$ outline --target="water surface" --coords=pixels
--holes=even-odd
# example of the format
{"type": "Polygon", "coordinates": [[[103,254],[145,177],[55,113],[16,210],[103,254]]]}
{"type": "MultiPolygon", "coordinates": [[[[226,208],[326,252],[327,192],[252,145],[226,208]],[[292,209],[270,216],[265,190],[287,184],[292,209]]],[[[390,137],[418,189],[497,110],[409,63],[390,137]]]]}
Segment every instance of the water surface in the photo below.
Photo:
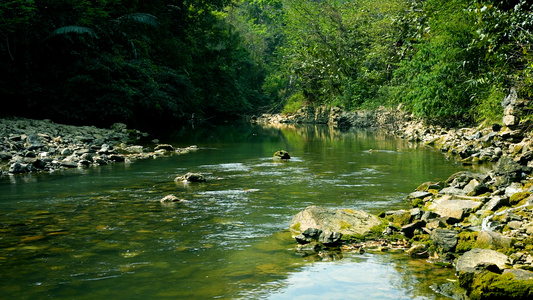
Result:
{"type": "Polygon", "coordinates": [[[333,260],[319,256],[302,257],[294,253],[295,244],[287,230],[292,216],[309,205],[361,209],[376,213],[385,210],[410,208],[404,197],[422,182],[442,180],[461,169],[434,150],[392,138],[382,133],[362,130],[342,132],[326,127],[297,127],[265,128],[258,126],[228,124],[216,127],[184,128],[161,141],[184,147],[195,144],[202,149],[189,154],[81,170],[70,170],[48,174],[32,174],[0,178],[0,299],[148,299],[152,298],[171,299],[360,299],[363,294],[366,299],[442,299],[429,288],[430,284],[454,279],[452,270],[439,268],[420,260],[409,259],[403,254],[344,254],[333,260]],[[201,172],[209,181],[203,184],[176,183],[172,179],[187,172],[201,172]],[[280,148],[289,151],[293,158],[286,162],[274,161],[270,156],[280,148]],[[186,201],[182,204],[162,205],[159,200],[170,193],[186,201]]]}

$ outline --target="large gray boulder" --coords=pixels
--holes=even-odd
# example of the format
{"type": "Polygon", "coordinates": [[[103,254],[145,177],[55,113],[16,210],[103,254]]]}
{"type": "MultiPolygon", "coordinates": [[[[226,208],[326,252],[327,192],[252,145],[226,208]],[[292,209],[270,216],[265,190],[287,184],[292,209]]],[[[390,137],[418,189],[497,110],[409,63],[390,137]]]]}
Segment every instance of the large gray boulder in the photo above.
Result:
{"type": "Polygon", "coordinates": [[[470,213],[473,213],[484,204],[480,201],[459,199],[449,195],[446,195],[433,201],[433,202],[428,208],[436,213],[442,217],[452,218],[458,221],[462,220],[465,217],[470,213]]]}
{"type": "Polygon", "coordinates": [[[452,230],[448,229],[441,229],[437,228],[431,232],[430,237],[434,244],[440,252],[446,252],[453,251],[457,245],[458,241],[457,235],[458,235],[457,231],[452,230]]]}
{"type": "Polygon", "coordinates": [[[290,225],[290,230],[293,237],[297,236],[309,228],[315,228],[326,232],[336,232],[340,233],[344,236],[365,235],[371,232],[371,228],[382,224],[380,218],[372,214],[360,210],[344,209],[332,209],[316,206],[309,206],[304,210],[295,215],[290,225]]]}
{"type": "Polygon", "coordinates": [[[497,265],[501,270],[505,269],[508,258],[505,254],[495,251],[495,250],[475,248],[465,253],[457,260],[456,265],[456,272],[475,272],[476,266],[482,263],[489,264],[493,264],[497,265]]]}

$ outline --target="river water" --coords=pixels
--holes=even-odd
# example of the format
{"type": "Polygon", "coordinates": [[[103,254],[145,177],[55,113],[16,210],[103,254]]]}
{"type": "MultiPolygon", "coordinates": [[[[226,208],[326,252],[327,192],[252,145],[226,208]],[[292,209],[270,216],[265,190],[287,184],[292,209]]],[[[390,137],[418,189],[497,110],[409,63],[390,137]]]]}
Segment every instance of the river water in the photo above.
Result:
{"type": "Polygon", "coordinates": [[[430,285],[454,279],[453,270],[440,268],[422,260],[408,259],[405,254],[387,253],[345,254],[330,262],[317,256],[301,257],[294,252],[295,244],[287,230],[292,216],[309,205],[366,210],[373,213],[410,207],[404,198],[421,183],[430,180],[442,180],[462,169],[434,150],[392,138],[382,133],[363,130],[342,132],[326,127],[309,126],[269,128],[259,126],[228,124],[216,127],[185,128],[161,140],[180,147],[197,145],[201,150],[188,154],[80,170],[69,170],[48,174],[32,174],[0,178],[0,299],[376,299],[445,299],[431,290],[430,285]],[[174,183],[173,178],[188,172],[198,172],[207,176],[208,182],[201,184],[174,183]],[[170,193],[187,201],[176,205],[162,205],[159,200],[170,193]],[[287,150],[293,158],[286,162],[273,161],[272,154],[279,149],[287,150]]]}

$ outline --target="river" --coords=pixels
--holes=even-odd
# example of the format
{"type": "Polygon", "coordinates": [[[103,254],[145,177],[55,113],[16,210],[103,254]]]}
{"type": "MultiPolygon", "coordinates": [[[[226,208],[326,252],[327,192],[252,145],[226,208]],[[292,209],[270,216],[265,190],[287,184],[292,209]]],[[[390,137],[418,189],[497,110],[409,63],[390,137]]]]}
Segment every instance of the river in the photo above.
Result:
{"type": "Polygon", "coordinates": [[[441,180],[462,169],[435,150],[392,138],[383,133],[364,130],[339,131],[327,127],[307,126],[270,128],[240,124],[226,124],[214,127],[184,128],[160,140],[178,147],[197,145],[201,150],[187,154],[84,169],[59,171],[52,174],[30,174],[0,178],[0,299],[369,299],[445,299],[430,288],[431,284],[455,279],[453,270],[440,268],[421,260],[407,258],[405,254],[385,253],[346,254],[332,261],[316,256],[301,257],[294,252],[295,244],[287,230],[292,216],[309,205],[366,210],[373,213],[410,207],[403,198],[424,181],[441,180]],[[209,181],[201,184],[185,184],[172,181],[177,176],[189,172],[203,173],[209,181]],[[293,159],[285,162],[274,161],[271,154],[280,149],[288,150],[293,159]],[[183,204],[163,205],[158,201],[169,193],[185,200],[183,204]]]}

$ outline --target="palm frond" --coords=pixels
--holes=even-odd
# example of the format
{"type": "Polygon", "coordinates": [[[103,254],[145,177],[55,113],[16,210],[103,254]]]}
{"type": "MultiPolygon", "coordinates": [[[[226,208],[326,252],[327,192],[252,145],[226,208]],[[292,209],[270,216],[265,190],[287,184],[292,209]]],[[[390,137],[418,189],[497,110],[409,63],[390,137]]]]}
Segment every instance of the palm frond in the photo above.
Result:
{"type": "Polygon", "coordinates": [[[93,29],[86,27],[72,25],[70,26],[66,26],[55,29],[51,34],[51,36],[63,35],[71,33],[78,34],[87,34],[94,37],[97,37],[93,29]]]}
{"type": "Polygon", "coordinates": [[[132,14],[126,15],[122,17],[123,19],[130,20],[135,22],[153,26],[158,28],[159,24],[159,20],[157,17],[150,14],[144,13],[134,13],[132,14]]]}

